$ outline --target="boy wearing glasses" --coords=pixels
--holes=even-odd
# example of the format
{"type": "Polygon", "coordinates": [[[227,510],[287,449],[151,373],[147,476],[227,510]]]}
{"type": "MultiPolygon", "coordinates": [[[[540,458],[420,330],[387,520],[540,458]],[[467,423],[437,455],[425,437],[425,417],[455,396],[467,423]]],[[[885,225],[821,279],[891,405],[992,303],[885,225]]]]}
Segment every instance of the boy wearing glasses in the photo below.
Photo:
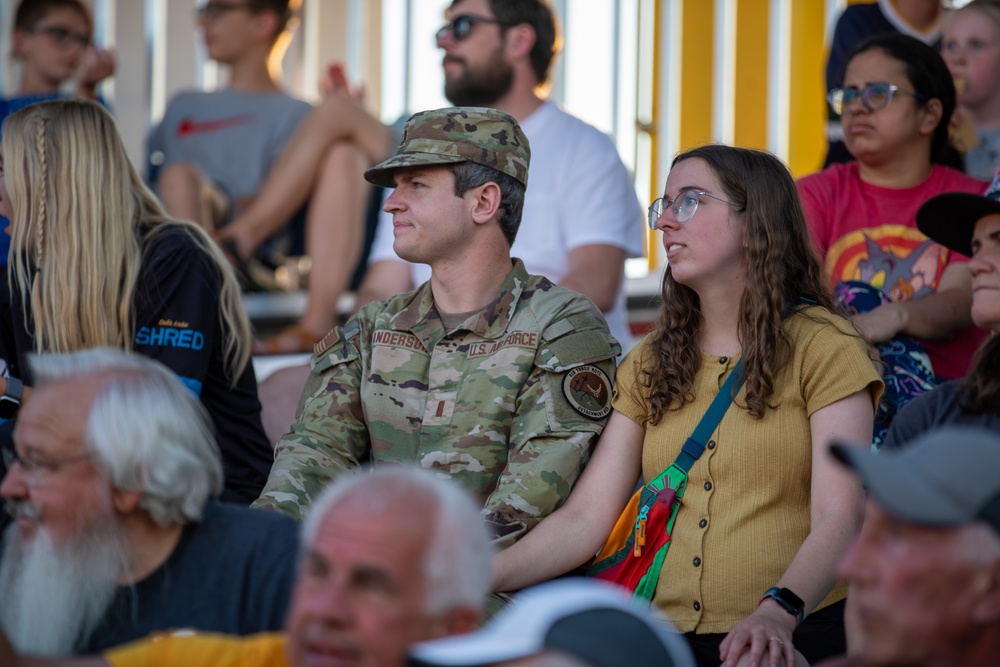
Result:
{"type": "Polygon", "coordinates": [[[148,143],[150,178],[168,211],[179,218],[194,220],[215,234],[217,240],[254,286],[267,288],[273,281],[273,271],[261,272],[254,268],[274,267],[283,255],[309,255],[312,259],[306,310],[300,322],[288,328],[291,345],[285,350],[258,346],[258,353],[305,352],[336,323],[336,303],[359,258],[365,209],[371,189],[362,179],[362,171],[389,149],[388,142],[374,157],[351,141],[339,142],[325,153],[324,161],[303,180],[311,183],[302,199],[309,198],[309,209],[266,219],[262,226],[247,226],[243,216],[277,163],[294,132],[312,108],[307,102],[291,96],[281,90],[278,65],[290,35],[289,24],[300,0],[209,0],[196,11],[209,57],[230,69],[229,86],[219,91],[186,91],[174,97],[148,143]]]}
{"type": "Polygon", "coordinates": [[[98,100],[96,88],[100,81],[112,75],[115,67],[114,57],[109,52],[92,45],[92,20],[86,6],[79,0],[22,0],[15,12],[12,54],[21,63],[21,73],[16,95],[2,101],[2,118],[31,103],[55,98],[64,94],[63,85],[76,75],[75,92],[78,96],[98,100]]]}
{"type": "Polygon", "coordinates": [[[252,195],[296,127],[311,108],[309,104],[284,92],[277,78],[279,71],[270,64],[279,63],[289,40],[288,29],[297,0],[211,0],[197,9],[197,19],[209,58],[229,68],[229,85],[218,91],[185,91],[172,98],[159,125],[155,128],[148,141],[150,177],[170,214],[198,222],[210,230],[225,223],[234,208],[240,208],[252,195]]]}
{"type": "MultiPolygon", "coordinates": [[[[68,94],[63,85],[76,76],[75,94],[81,97],[102,101],[97,94],[97,87],[100,82],[114,73],[115,63],[112,53],[92,45],[92,20],[87,8],[81,0],[22,0],[15,9],[12,55],[20,63],[21,71],[17,89],[13,96],[0,99],[0,124],[9,114],[36,102],[54,99],[68,94]]],[[[0,232],[0,267],[6,267],[9,242],[9,236],[0,232]]],[[[8,220],[0,215],[0,231],[8,226],[8,220]]]]}

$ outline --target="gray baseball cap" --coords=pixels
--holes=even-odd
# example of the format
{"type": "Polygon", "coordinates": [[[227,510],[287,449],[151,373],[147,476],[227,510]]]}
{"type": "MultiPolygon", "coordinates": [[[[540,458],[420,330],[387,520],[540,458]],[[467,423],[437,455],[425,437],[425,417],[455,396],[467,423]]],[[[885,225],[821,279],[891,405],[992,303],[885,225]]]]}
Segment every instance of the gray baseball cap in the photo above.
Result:
{"type": "Polygon", "coordinates": [[[389,188],[394,187],[393,174],[398,168],[444,165],[465,162],[474,162],[507,174],[527,186],[530,153],[529,142],[516,120],[507,113],[495,109],[478,107],[451,107],[414,114],[406,123],[401,143],[394,156],[367,170],[363,175],[370,183],[389,188]]]}
{"type": "Polygon", "coordinates": [[[841,444],[832,445],[831,450],[834,456],[857,473],[871,496],[890,514],[897,518],[915,523],[948,526],[984,521],[1000,533],[1000,434],[981,428],[950,426],[929,431],[915,439],[904,449],[872,454],[868,448],[841,444]]]}

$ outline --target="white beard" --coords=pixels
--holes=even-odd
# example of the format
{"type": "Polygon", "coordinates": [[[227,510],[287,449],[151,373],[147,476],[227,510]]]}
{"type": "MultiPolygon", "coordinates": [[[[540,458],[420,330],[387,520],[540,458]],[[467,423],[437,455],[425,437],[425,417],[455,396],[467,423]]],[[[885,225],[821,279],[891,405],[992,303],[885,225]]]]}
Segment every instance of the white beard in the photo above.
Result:
{"type": "MultiPolygon", "coordinates": [[[[42,657],[67,656],[95,630],[107,611],[118,588],[117,579],[126,560],[121,533],[110,511],[105,519],[97,519],[61,546],[54,544],[50,533],[43,523],[38,523],[34,537],[26,540],[16,522],[5,533],[5,549],[0,565],[0,625],[17,651],[42,657]]],[[[31,508],[18,507],[17,511],[30,516],[31,508]]]]}

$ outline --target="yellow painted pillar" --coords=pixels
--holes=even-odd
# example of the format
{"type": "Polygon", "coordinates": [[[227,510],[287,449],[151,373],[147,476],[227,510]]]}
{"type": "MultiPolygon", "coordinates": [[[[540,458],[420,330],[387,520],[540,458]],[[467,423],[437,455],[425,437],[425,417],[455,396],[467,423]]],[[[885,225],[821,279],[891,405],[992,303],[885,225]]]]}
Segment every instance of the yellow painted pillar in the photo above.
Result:
{"type": "Polygon", "coordinates": [[[734,102],[734,142],[736,146],[767,149],[768,97],[769,0],[739,0],[736,4],[736,24],[734,102]]]}
{"type": "Polygon", "coordinates": [[[790,124],[788,164],[796,178],[820,169],[826,148],[825,133],[825,94],[824,85],[825,50],[817,45],[824,45],[825,29],[825,12],[824,3],[813,0],[792,0],[789,76],[790,87],[789,112],[790,124]]]}
{"type": "Polygon", "coordinates": [[[680,105],[680,151],[712,141],[713,86],[714,3],[707,0],[674,0],[682,3],[682,39],[680,69],[680,85],[677,90],[681,96],[680,105]]]}

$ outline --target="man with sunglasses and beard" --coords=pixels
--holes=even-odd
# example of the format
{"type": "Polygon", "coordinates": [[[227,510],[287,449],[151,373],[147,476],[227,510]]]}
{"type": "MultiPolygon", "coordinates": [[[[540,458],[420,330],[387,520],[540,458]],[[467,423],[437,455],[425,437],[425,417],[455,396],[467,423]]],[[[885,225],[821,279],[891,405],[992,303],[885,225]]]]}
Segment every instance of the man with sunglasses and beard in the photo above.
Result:
{"type": "Polygon", "coordinates": [[[174,374],[153,359],[101,347],[72,354],[35,356],[30,363],[37,382],[30,397],[20,409],[14,432],[14,447],[0,446],[5,472],[0,492],[15,522],[5,531],[0,562],[0,627],[18,650],[47,657],[94,652],[162,630],[187,628],[243,635],[282,628],[296,565],[297,525],[285,517],[210,501],[222,487],[221,463],[205,410],[174,374]]]}
{"type": "MultiPolygon", "coordinates": [[[[438,47],[444,51],[445,95],[453,105],[491,107],[510,113],[520,124],[531,143],[531,188],[526,192],[522,227],[510,254],[523,260],[529,273],[545,276],[561,286],[586,295],[603,311],[612,334],[619,340],[624,354],[631,346],[624,292],[624,259],[644,254],[642,212],[630,177],[609,137],[569,114],[543,96],[560,42],[553,12],[546,0],[454,0],[447,12],[448,23],[436,33],[438,47]]],[[[393,251],[392,216],[383,215],[370,258],[370,266],[359,292],[359,303],[382,300],[420,285],[430,277],[430,267],[403,262],[393,251]]]]}

